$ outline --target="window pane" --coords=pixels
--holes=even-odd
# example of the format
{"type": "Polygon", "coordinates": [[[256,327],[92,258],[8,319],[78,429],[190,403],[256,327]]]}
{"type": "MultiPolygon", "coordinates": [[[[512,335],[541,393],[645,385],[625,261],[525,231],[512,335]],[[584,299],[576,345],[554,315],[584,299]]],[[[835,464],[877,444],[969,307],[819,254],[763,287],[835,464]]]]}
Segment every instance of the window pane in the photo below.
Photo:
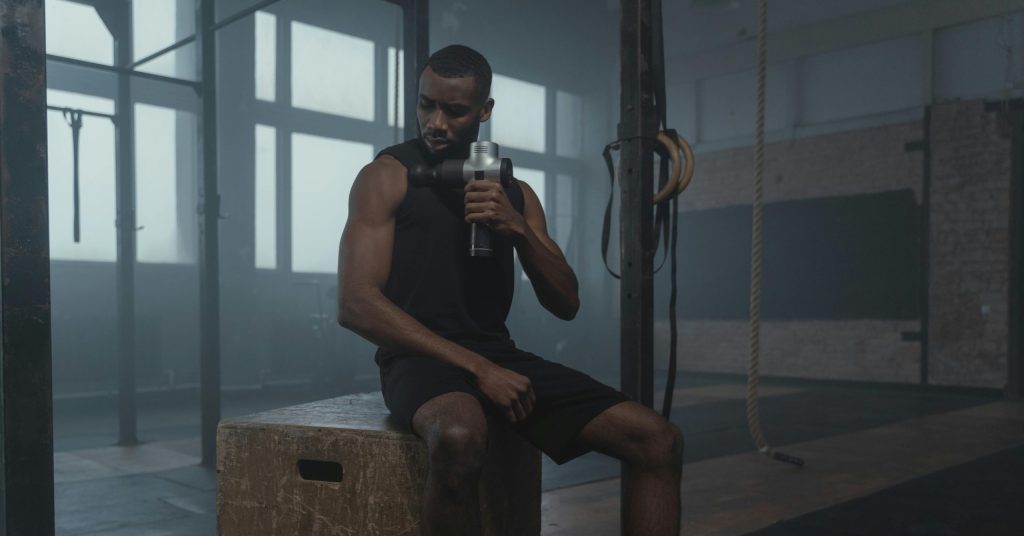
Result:
{"type": "MultiPolygon", "coordinates": [[[[546,175],[544,171],[529,168],[519,167],[514,167],[514,175],[516,179],[527,183],[536,194],[543,210],[545,206],[546,175]]],[[[529,279],[525,271],[521,272],[521,279],[525,281],[529,279]]],[[[518,257],[516,252],[516,258],[518,262],[518,257]]]]}
{"type": "Polygon", "coordinates": [[[561,91],[556,91],[556,155],[575,158],[581,156],[582,150],[582,129],[583,111],[582,98],[576,95],[561,91]]]}
{"type": "MultiPolygon", "coordinates": [[[[132,4],[133,42],[133,59],[137,60],[147,56],[175,42],[176,16],[176,0],[134,0],[132,4]]],[[[151,61],[153,65],[173,59],[171,53],[151,61]]]]}
{"type": "Polygon", "coordinates": [[[492,119],[491,136],[496,143],[503,146],[543,153],[546,147],[545,132],[546,110],[545,87],[494,73],[492,84],[492,95],[495,101],[494,115],[492,119]]]}
{"type": "Polygon", "coordinates": [[[135,104],[136,139],[135,143],[137,224],[143,228],[137,234],[137,260],[141,262],[164,263],[187,262],[190,256],[183,242],[178,223],[179,198],[177,177],[178,169],[176,130],[177,126],[177,113],[174,109],[143,104],[135,104]]]}
{"type": "Polygon", "coordinates": [[[109,65],[113,64],[114,57],[113,38],[93,7],[80,3],[63,0],[45,0],[46,53],[87,61],[109,65]]]}
{"type": "Polygon", "coordinates": [[[277,21],[275,15],[263,12],[257,12],[255,16],[255,90],[257,99],[272,102],[276,101],[276,27],[277,21]]]}
{"type": "Polygon", "coordinates": [[[567,249],[573,222],[573,179],[570,175],[558,174],[555,181],[554,188],[555,205],[547,215],[551,234],[556,243],[565,251],[567,249]]]}
{"type": "Polygon", "coordinates": [[[397,104],[396,101],[395,80],[396,76],[395,53],[395,47],[388,47],[388,61],[387,65],[388,79],[388,126],[395,126],[395,109],[396,103],[398,108],[398,128],[404,128],[404,51],[398,51],[397,80],[398,78],[397,104]]]}
{"type": "MultiPolygon", "coordinates": [[[[105,118],[83,117],[80,133],[79,164],[80,194],[80,243],[75,243],[73,237],[73,153],[71,128],[60,111],[48,111],[48,169],[50,240],[51,259],[58,260],[98,261],[112,262],[116,260],[115,202],[116,198],[114,136],[113,122],[105,118]]],[[[48,90],[48,102],[61,101],[57,105],[103,111],[113,108],[113,100],[48,90]]]]}
{"type": "MultiPolygon", "coordinates": [[[[132,4],[133,44],[133,59],[138,60],[148,56],[164,48],[193,33],[194,23],[194,5],[192,0],[134,0],[132,4]]],[[[195,79],[195,60],[196,50],[193,43],[162,55],[138,67],[140,71],[168,76],[195,79]]]]}
{"type": "Polygon", "coordinates": [[[114,100],[107,98],[48,88],[47,91],[47,105],[79,109],[87,111],[108,114],[115,114],[114,100]]]}
{"type": "Polygon", "coordinates": [[[291,66],[292,70],[292,103],[295,107],[369,121],[374,121],[374,42],[298,22],[292,22],[291,66]]]}
{"type": "Polygon", "coordinates": [[[360,169],[372,160],[373,154],[373,145],[297,133],[292,136],[291,210],[292,214],[292,269],[297,272],[336,273],[338,244],[348,213],[348,196],[355,178],[360,169]]]}
{"type": "Polygon", "coordinates": [[[544,171],[540,170],[516,166],[514,169],[514,176],[519,180],[526,182],[533,190],[536,194],[543,209],[546,207],[545,201],[546,185],[546,175],[544,171]]]}
{"type": "Polygon", "coordinates": [[[255,268],[272,269],[277,268],[276,217],[276,184],[277,180],[276,165],[276,128],[264,125],[256,125],[255,131],[255,268]]]}

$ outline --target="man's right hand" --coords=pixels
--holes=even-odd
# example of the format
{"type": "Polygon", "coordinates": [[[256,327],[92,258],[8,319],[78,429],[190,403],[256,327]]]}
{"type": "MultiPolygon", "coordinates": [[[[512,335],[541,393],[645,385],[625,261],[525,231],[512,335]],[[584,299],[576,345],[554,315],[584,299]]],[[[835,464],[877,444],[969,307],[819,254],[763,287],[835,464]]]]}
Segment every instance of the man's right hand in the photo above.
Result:
{"type": "Polygon", "coordinates": [[[528,377],[494,364],[490,364],[476,375],[477,385],[487,397],[504,410],[507,417],[511,422],[516,422],[524,419],[532,412],[536,399],[528,377]]]}

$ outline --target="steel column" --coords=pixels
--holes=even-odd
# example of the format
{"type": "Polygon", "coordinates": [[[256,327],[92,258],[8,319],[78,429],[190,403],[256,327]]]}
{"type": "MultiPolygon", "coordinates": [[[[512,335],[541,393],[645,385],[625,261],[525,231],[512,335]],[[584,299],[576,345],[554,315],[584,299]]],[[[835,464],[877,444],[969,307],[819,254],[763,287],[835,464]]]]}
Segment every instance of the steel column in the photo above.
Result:
{"type": "Polygon", "coordinates": [[[44,0],[0,0],[0,281],[2,345],[0,360],[0,439],[2,443],[0,497],[0,531],[3,536],[53,536],[54,528],[51,329],[48,206],[44,0]]]}
{"type": "Polygon", "coordinates": [[[411,139],[419,136],[418,120],[416,113],[418,98],[418,80],[420,71],[425,64],[429,56],[429,0],[408,0],[401,5],[403,12],[403,41],[402,45],[405,59],[403,67],[404,81],[404,127],[406,139],[411,139]]]}
{"type": "Polygon", "coordinates": [[[201,427],[202,465],[213,466],[216,460],[216,430],[220,417],[220,360],[219,233],[220,203],[218,184],[217,110],[216,95],[216,37],[214,0],[200,0],[197,4],[198,66],[201,73],[202,87],[200,133],[202,182],[201,189],[199,232],[200,371],[201,427]]]}
{"type": "MultiPolygon", "coordinates": [[[[119,445],[137,445],[136,356],[135,289],[136,233],[137,226],[135,188],[134,133],[134,119],[131,87],[132,83],[131,75],[123,71],[118,73],[116,105],[116,136],[117,274],[118,332],[118,383],[119,445]]],[[[132,3],[128,1],[119,1],[115,9],[110,9],[115,41],[116,65],[122,67],[132,64],[132,3]]]]}

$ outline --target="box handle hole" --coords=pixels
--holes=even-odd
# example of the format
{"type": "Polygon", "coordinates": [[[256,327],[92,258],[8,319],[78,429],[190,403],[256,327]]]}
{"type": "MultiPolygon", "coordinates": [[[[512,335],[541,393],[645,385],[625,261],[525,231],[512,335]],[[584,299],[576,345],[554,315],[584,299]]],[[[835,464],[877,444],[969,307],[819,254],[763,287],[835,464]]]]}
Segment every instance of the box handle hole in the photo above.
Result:
{"type": "Polygon", "coordinates": [[[336,462],[300,459],[297,464],[299,473],[302,479],[309,481],[317,481],[335,483],[341,482],[343,473],[341,464],[336,462]]]}

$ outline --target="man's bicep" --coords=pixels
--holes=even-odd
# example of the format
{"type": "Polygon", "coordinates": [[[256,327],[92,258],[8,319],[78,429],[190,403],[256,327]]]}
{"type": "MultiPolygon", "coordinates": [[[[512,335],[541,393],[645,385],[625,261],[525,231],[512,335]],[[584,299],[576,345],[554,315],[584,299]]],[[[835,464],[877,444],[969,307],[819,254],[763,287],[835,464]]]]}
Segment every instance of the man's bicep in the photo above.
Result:
{"type": "Polygon", "coordinates": [[[393,236],[393,222],[366,221],[350,218],[342,237],[339,258],[339,276],[341,280],[341,286],[350,289],[357,287],[383,288],[390,271],[393,236]]]}
{"type": "Polygon", "coordinates": [[[339,286],[350,290],[362,287],[382,288],[389,276],[394,235],[394,214],[399,194],[395,189],[394,181],[377,173],[364,169],[356,179],[349,197],[349,217],[342,235],[339,254],[339,286]]]}

